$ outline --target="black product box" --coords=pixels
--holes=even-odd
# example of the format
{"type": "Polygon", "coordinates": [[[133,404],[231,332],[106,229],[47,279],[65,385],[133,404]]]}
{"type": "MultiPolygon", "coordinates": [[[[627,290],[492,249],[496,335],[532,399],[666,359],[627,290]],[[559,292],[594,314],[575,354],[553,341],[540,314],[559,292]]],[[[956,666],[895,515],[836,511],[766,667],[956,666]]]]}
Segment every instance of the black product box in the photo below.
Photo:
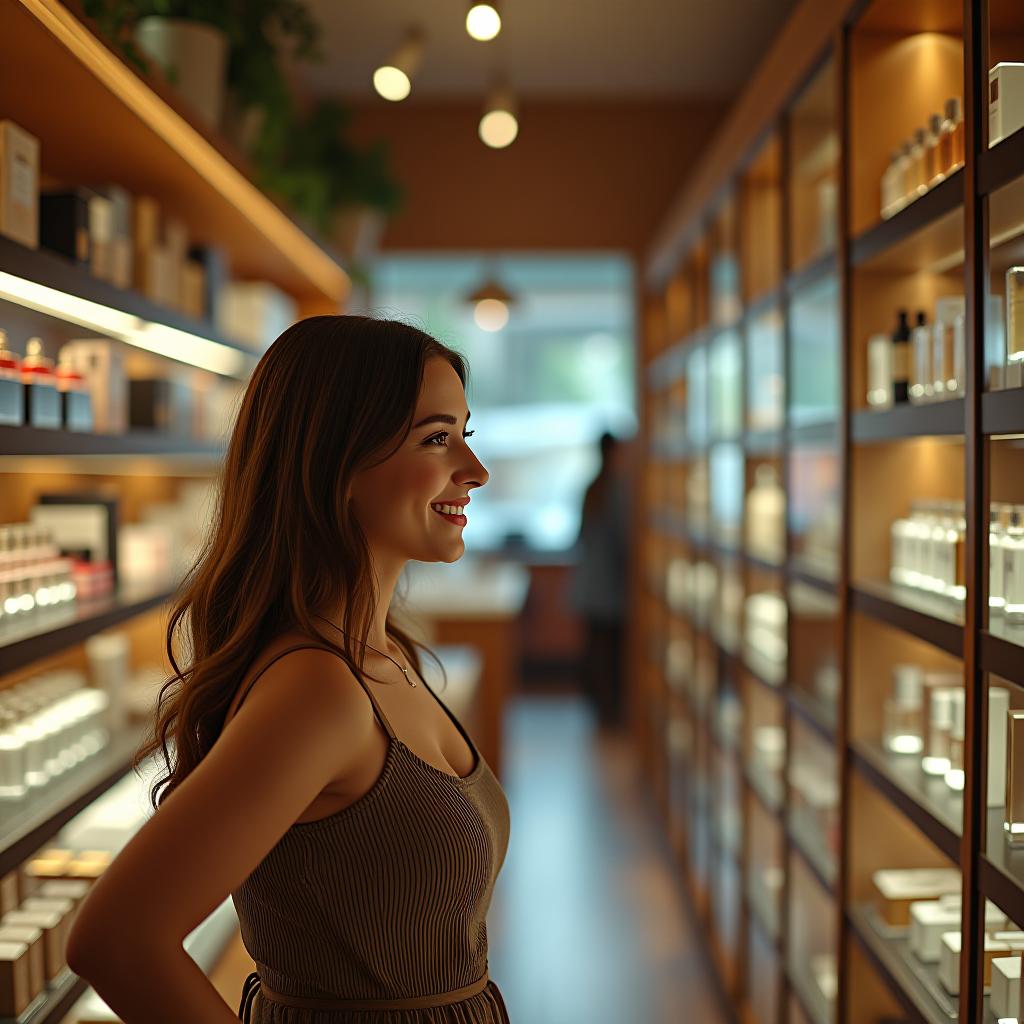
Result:
{"type": "Polygon", "coordinates": [[[46,429],[60,429],[62,425],[62,409],[61,394],[56,386],[48,384],[24,383],[24,407],[25,425],[46,429]]]}
{"type": "Polygon", "coordinates": [[[182,382],[172,379],[129,379],[129,426],[133,429],[156,430],[179,436],[188,436],[190,432],[192,397],[190,388],[182,382]]]}
{"type": "Polygon", "coordinates": [[[189,259],[200,264],[203,268],[205,276],[204,299],[203,303],[204,307],[203,318],[218,324],[220,298],[229,282],[229,268],[225,252],[219,248],[206,246],[194,245],[189,248],[188,255],[189,259]]]}
{"type": "Polygon", "coordinates": [[[31,511],[31,521],[41,523],[53,529],[55,541],[62,551],[89,549],[92,561],[110,561],[114,590],[118,588],[118,498],[95,492],[67,492],[38,495],[36,508],[31,511]],[[81,515],[74,515],[77,509],[81,515]]]}
{"type": "Polygon", "coordinates": [[[58,253],[75,262],[86,264],[91,263],[91,244],[89,230],[89,201],[94,193],[89,189],[77,188],[69,191],[43,193],[40,197],[40,227],[39,236],[40,246],[58,253]]]}

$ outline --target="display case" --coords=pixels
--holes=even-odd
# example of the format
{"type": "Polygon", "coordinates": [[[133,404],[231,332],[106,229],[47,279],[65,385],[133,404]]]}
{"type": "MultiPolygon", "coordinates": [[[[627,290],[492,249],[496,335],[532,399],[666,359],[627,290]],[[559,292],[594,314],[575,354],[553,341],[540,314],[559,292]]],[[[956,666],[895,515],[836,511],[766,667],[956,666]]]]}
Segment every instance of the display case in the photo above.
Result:
{"type": "MultiPolygon", "coordinates": [[[[686,418],[676,420],[687,499],[677,505],[681,534],[694,540],[688,635],[708,693],[737,694],[741,705],[742,918],[738,970],[723,977],[726,996],[742,1020],[971,1022],[1020,1017],[1017,922],[1024,921],[1024,385],[1024,8],[1007,0],[858,0],[835,9],[805,4],[765,59],[781,89],[755,77],[717,149],[712,148],[676,209],[689,212],[667,226],[648,263],[647,289],[665,302],[675,274],[687,273],[693,310],[715,309],[715,271],[701,284],[700,269],[738,237],[740,309],[691,316],[679,334],[677,374],[686,378],[686,418]],[[732,644],[736,601],[742,601],[739,644],[732,644]]],[[[721,779],[706,768],[713,807],[721,779]]],[[[722,892],[706,897],[708,928],[722,892]]]]}

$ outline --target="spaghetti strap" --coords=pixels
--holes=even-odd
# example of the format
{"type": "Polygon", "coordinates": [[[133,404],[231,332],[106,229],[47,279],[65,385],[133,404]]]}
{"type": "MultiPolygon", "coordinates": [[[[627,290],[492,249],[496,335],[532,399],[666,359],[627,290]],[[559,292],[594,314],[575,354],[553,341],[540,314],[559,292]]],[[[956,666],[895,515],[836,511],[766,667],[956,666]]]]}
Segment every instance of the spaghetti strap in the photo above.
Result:
{"type": "MultiPolygon", "coordinates": [[[[261,675],[275,662],[280,658],[294,651],[304,649],[318,649],[327,651],[345,661],[334,649],[321,644],[301,643],[290,646],[274,655],[256,674],[249,683],[235,710],[236,715],[245,699],[261,675]]],[[[353,670],[353,674],[368,697],[378,718],[389,736],[393,741],[397,738],[386,715],[372,692],[363,682],[359,673],[353,670]]]]}

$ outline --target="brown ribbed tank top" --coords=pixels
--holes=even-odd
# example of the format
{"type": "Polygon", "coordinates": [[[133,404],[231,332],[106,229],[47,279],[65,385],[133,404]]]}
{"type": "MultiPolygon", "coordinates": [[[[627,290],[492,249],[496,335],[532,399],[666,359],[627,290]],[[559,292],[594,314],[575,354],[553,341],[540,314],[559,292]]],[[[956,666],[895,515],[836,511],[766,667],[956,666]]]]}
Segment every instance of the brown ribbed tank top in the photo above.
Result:
{"type": "MultiPolygon", "coordinates": [[[[384,769],[372,788],[352,805],[324,818],[293,825],[231,896],[239,919],[243,944],[258,968],[245,982],[238,1017],[258,1024],[510,1024],[501,993],[488,975],[486,918],[494,885],[506,854],[510,831],[509,806],[499,782],[462,725],[421,676],[422,681],[467,741],[477,763],[465,778],[440,770],[419,757],[399,739],[369,687],[359,680],[390,740],[384,769]]],[[[276,659],[297,649],[330,647],[300,643],[278,653],[256,674],[243,695],[276,659]]]]}

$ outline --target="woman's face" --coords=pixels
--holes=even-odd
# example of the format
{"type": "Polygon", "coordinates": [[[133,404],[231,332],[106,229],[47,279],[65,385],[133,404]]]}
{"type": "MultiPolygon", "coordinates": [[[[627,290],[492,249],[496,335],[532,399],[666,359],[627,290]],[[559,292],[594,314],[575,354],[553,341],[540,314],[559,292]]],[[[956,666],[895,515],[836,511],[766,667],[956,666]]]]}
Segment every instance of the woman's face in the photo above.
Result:
{"type": "MultiPolygon", "coordinates": [[[[463,526],[450,521],[431,508],[434,502],[453,503],[449,499],[462,498],[487,482],[489,475],[463,436],[469,412],[462,383],[454,368],[442,357],[428,359],[411,431],[397,452],[380,465],[361,472],[354,480],[352,494],[353,510],[375,553],[401,561],[448,562],[457,560],[464,551],[463,526]],[[420,423],[434,415],[454,417],[454,423],[437,421],[420,423]]],[[[465,516],[472,517],[472,506],[466,507],[465,516]]]]}

